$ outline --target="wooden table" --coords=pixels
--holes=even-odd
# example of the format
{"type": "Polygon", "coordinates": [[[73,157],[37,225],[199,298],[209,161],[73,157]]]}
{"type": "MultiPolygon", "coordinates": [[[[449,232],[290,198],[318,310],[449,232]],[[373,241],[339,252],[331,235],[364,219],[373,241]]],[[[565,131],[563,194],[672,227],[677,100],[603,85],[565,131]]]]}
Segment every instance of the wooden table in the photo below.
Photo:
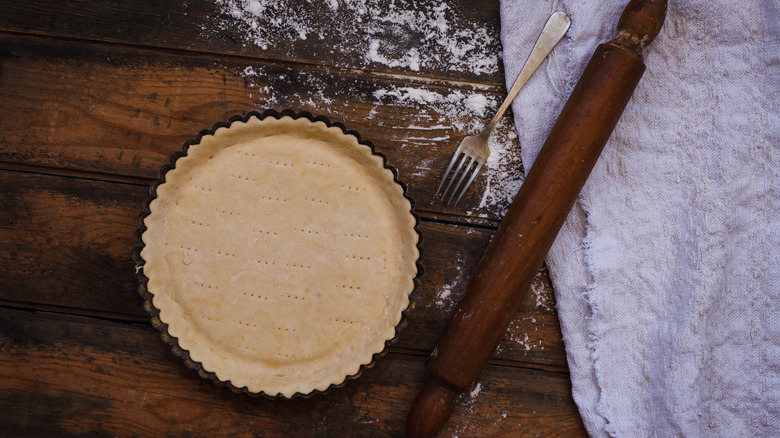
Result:
{"type": "MultiPolygon", "coordinates": [[[[457,207],[448,207],[431,197],[446,163],[460,139],[488,120],[505,93],[500,62],[474,71],[449,43],[477,45],[470,53],[489,58],[500,51],[498,1],[400,2],[383,13],[326,2],[301,2],[290,10],[309,21],[301,23],[270,23],[262,13],[256,21],[267,30],[264,41],[248,40],[247,25],[231,15],[222,1],[84,0],[76,2],[2,0],[0,6],[0,343],[0,435],[23,436],[118,435],[401,436],[409,406],[425,379],[425,361],[507,207],[506,195],[521,177],[520,148],[508,117],[499,127],[497,146],[506,152],[480,178],[457,207]],[[274,400],[237,395],[201,379],[170,352],[150,323],[138,297],[131,254],[136,221],[151,180],[173,152],[200,130],[232,115],[267,108],[305,110],[337,119],[375,143],[407,184],[422,220],[424,277],[413,298],[417,305],[396,345],[362,377],[326,395],[308,399],[274,400]],[[393,23],[405,10],[428,18],[428,25],[446,24],[436,39],[427,38],[408,22],[393,23]],[[431,20],[434,9],[445,21],[431,20]]],[[[576,436],[585,434],[571,395],[568,371],[549,278],[543,269],[475,390],[464,396],[443,436],[576,436]]]]}

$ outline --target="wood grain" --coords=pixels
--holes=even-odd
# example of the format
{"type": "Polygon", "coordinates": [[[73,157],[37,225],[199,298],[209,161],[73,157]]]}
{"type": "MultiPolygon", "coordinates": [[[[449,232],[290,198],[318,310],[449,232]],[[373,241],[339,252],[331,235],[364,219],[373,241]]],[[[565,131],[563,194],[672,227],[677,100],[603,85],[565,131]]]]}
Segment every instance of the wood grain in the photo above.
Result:
{"type": "MultiPolygon", "coordinates": [[[[451,314],[522,177],[521,151],[508,115],[499,126],[495,143],[507,152],[479,177],[458,208],[447,207],[431,197],[449,157],[463,136],[478,131],[505,96],[502,67],[472,70],[455,52],[474,42],[477,53],[488,56],[499,51],[499,1],[365,1],[373,9],[361,14],[340,0],[337,13],[326,0],[305,1],[301,13],[317,19],[308,23],[270,22],[271,15],[257,17],[258,25],[267,31],[265,48],[222,5],[234,0],[165,2],[146,0],[105,0],[0,2],[0,230],[0,435],[21,436],[209,435],[227,436],[400,436],[411,401],[425,380],[424,361],[451,314]],[[342,122],[376,144],[408,185],[421,216],[425,275],[413,298],[417,304],[397,342],[364,376],[325,396],[292,400],[255,399],[218,388],[186,368],[152,329],[137,294],[131,258],[132,237],[149,181],[184,141],[228,116],[265,108],[305,110],[342,122]],[[410,16],[422,21],[440,9],[448,34],[463,36],[455,42],[407,22],[410,16]],[[420,54],[419,70],[405,57],[414,51],[420,54]],[[485,107],[468,103],[473,96],[486,101],[485,107]],[[310,32],[305,40],[296,32],[303,27],[310,32]],[[494,198],[482,196],[488,186],[494,198]],[[399,14],[411,14],[396,24],[399,14]]],[[[490,362],[477,393],[464,395],[445,436],[584,436],[582,424],[570,395],[569,376],[549,278],[542,268],[490,362]]]]}
{"type": "MultiPolygon", "coordinates": [[[[400,436],[411,398],[418,389],[425,371],[422,358],[399,355],[385,357],[358,379],[324,396],[290,400],[269,400],[234,394],[202,380],[171,356],[155,331],[149,328],[90,318],[0,309],[0,375],[4,383],[0,392],[0,420],[5,432],[15,436],[32,435],[64,436],[79,435],[146,435],[169,436],[187,434],[207,436],[400,436]]],[[[549,436],[584,436],[579,416],[570,399],[568,377],[563,374],[490,365],[478,394],[465,396],[460,412],[443,436],[534,436],[540,431],[549,436]]]]}
{"type": "MultiPolygon", "coordinates": [[[[503,84],[503,72],[497,67],[487,72],[474,71],[458,54],[464,52],[475,57],[493,53],[497,60],[500,51],[498,2],[485,0],[471,1],[461,0],[447,2],[446,6],[432,0],[364,1],[365,8],[351,8],[345,3],[334,11],[325,0],[317,0],[300,4],[301,12],[287,11],[276,16],[287,22],[273,23],[274,16],[267,10],[250,18],[259,30],[251,34],[247,24],[231,16],[231,8],[223,2],[209,1],[163,2],[148,0],[124,1],[120,0],[65,2],[46,0],[32,0],[23,2],[4,2],[0,29],[5,30],[192,51],[237,55],[261,59],[301,62],[335,67],[410,74],[417,76],[446,78],[496,84],[503,84]],[[418,52],[420,60],[417,70],[409,63],[378,62],[370,56],[372,40],[382,45],[376,49],[379,56],[392,60],[402,60],[412,51],[418,52]],[[446,42],[457,41],[457,48],[452,48],[434,38],[427,38],[426,32],[437,32],[446,37],[446,42]],[[308,30],[306,38],[301,38],[300,29],[308,30]],[[422,25],[437,19],[441,20],[427,27],[422,25]],[[448,26],[447,31],[441,32],[438,26],[448,26]],[[474,50],[469,50],[468,44],[478,45],[474,50]]],[[[290,8],[282,2],[279,6],[267,5],[269,9],[290,8]]]]}
{"type": "MultiPolygon", "coordinates": [[[[0,213],[0,241],[7,242],[0,247],[0,300],[13,304],[148,323],[148,318],[141,305],[131,257],[132,238],[147,190],[144,186],[0,170],[0,204],[6,207],[0,213]]],[[[469,274],[475,267],[492,234],[491,230],[424,221],[421,226],[424,275],[420,287],[413,296],[416,306],[409,318],[410,324],[402,333],[395,348],[413,350],[423,355],[433,349],[435,340],[464,290],[469,274]]],[[[521,362],[535,367],[566,371],[564,351],[554,306],[554,297],[544,270],[537,279],[537,288],[522,304],[495,358],[496,363],[521,362]]]]}
{"type": "Polygon", "coordinates": [[[456,87],[427,82],[416,83],[389,77],[346,71],[337,74],[320,68],[263,63],[253,64],[253,78],[241,76],[247,64],[227,58],[181,55],[122,47],[70,43],[59,40],[0,35],[0,100],[0,123],[24,128],[0,130],[0,161],[146,178],[152,178],[169,157],[198,132],[233,115],[266,108],[305,110],[341,121],[377,146],[406,182],[418,208],[450,214],[461,221],[470,217],[498,221],[508,206],[510,188],[499,184],[506,179],[516,182],[522,178],[519,143],[507,116],[498,127],[494,138],[507,150],[481,174],[456,209],[432,198],[446,164],[462,137],[477,131],[500,102],[501,93],[461,84],[456,87]],[[468,98],[474,95],[486,97],[488,104],[482,116],[469,110],[468,98]],[[480,206],[487,181],[492,179],[492,190],[501,200],[480,206]],[[428,104],[417,95],[446,97],[454,100],[428,104]]]}

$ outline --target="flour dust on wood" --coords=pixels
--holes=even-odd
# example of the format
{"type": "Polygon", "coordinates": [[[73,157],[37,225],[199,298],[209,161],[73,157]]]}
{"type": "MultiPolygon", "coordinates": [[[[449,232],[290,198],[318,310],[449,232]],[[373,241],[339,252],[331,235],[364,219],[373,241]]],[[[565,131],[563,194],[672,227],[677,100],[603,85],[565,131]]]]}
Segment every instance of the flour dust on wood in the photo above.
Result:
{"type": "MultiPolygon", "coordinates": [[[[266,47],[273,43],[275,51],[284,46],[294,51],[294,45],[324,39],[332,42],[334,54],[359,53],[363,66],[369,69],[376,65],[402,70],[424,70],[428,67],[456,72],[474,72],[488,74],[497,71],[500,48],[497,32],[464,21],[464,17],[447,4],[365,0],[307,1],[304,7],[291,7],[291,0],[215,0],[221,12],[202,28],[207,37],[216,38],[229,27],[241,38],[240,44],[266,47]]],[[[354,106],[368,108],[362,121],[382,125],[388,111],[412,115],[403,126],[393,126],[389,133],[398,137],[375,140],[393,147],[432,148],[441,149],[442,160],[448,159],[464,136],[479,133],[492,117],[504,97],[492,86],[464,83],[443,84],[407,77],[378,76],[372,80],[358,79],[356,74],[336,73],[305,69],[291,69],[287,71],[250,65],[237,73],[244,79],[249,97],[255,100],[258,108],[292,108],[326,114],[338,120],[348,121],[354,118],[354,106]]],[[[478,203],[463,206],[471,216],[503,217],[523,179],[519,142],[510,117],[505,115],[489,139],[490,157],[475,184],[479,191],[478,203]]],[[[419,161],[404,177],[410,178],[440,178],[442,166],[428,159],[419,161]]],[[[441,306],[446,307],[446,291],[442,291],[441,306]]]]}
{"type": "Polygon", "coordinates": [[[479,75],[496,73],[498,69],[499,52],[497,29],[475,23],[445,2],[378,0],[313,0],[293,3],[289,0],[215,0],[221,11],[208,25],[204,25],[204,31],[229,30],[243,35],[244,44],[251,44],[265,50],[272,46],[277,50],[293,43],[315,39],[324,40],[335,45],[329,55],[337,55],[358,52],[361,58],[348,60],[368,68],[379,66],[410,71],[432,70],[460,72],[479,75]]]}

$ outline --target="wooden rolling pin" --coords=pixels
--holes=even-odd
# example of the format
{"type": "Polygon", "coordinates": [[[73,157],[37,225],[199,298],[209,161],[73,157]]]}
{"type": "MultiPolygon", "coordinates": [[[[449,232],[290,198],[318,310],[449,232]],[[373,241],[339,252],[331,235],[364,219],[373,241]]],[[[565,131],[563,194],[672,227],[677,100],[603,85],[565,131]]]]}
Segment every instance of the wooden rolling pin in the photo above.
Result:
{"type": "Polygon", "coordinates": [[[645,69],[640,53],[658,35],[666,14],[666,0],[631,0],[620,17],[615,37],[609,42],[598,46],[552,129],[547,139],[468,285],[467,291],[426,364],[431,377],[412,405],[407,421],[407,437],[435,437],[451,415],[456,397],[462,392],[472,388],[516,312],[560,229],[621,115],[645,69]]]}

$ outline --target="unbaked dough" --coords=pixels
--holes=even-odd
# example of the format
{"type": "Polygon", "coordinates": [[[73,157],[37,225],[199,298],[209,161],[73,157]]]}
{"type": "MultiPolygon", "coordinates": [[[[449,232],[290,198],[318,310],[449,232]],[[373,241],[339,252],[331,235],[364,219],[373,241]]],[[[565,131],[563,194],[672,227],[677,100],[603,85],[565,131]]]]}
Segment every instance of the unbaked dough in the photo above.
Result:
{"type": "Polygon", "coordinates": [[[165,175],[165,182],[157,187],[157,198],[151,202],[141,254],[153,302],[168,330],[203,368],[237,387],[270,395],[305,394],[341,383],[386,346],[407,307],[417,271],[418,239],[410,203],[379,156],[337,127],[287,116],[280,119],[253,117],[204,137],[165,175]]]}

